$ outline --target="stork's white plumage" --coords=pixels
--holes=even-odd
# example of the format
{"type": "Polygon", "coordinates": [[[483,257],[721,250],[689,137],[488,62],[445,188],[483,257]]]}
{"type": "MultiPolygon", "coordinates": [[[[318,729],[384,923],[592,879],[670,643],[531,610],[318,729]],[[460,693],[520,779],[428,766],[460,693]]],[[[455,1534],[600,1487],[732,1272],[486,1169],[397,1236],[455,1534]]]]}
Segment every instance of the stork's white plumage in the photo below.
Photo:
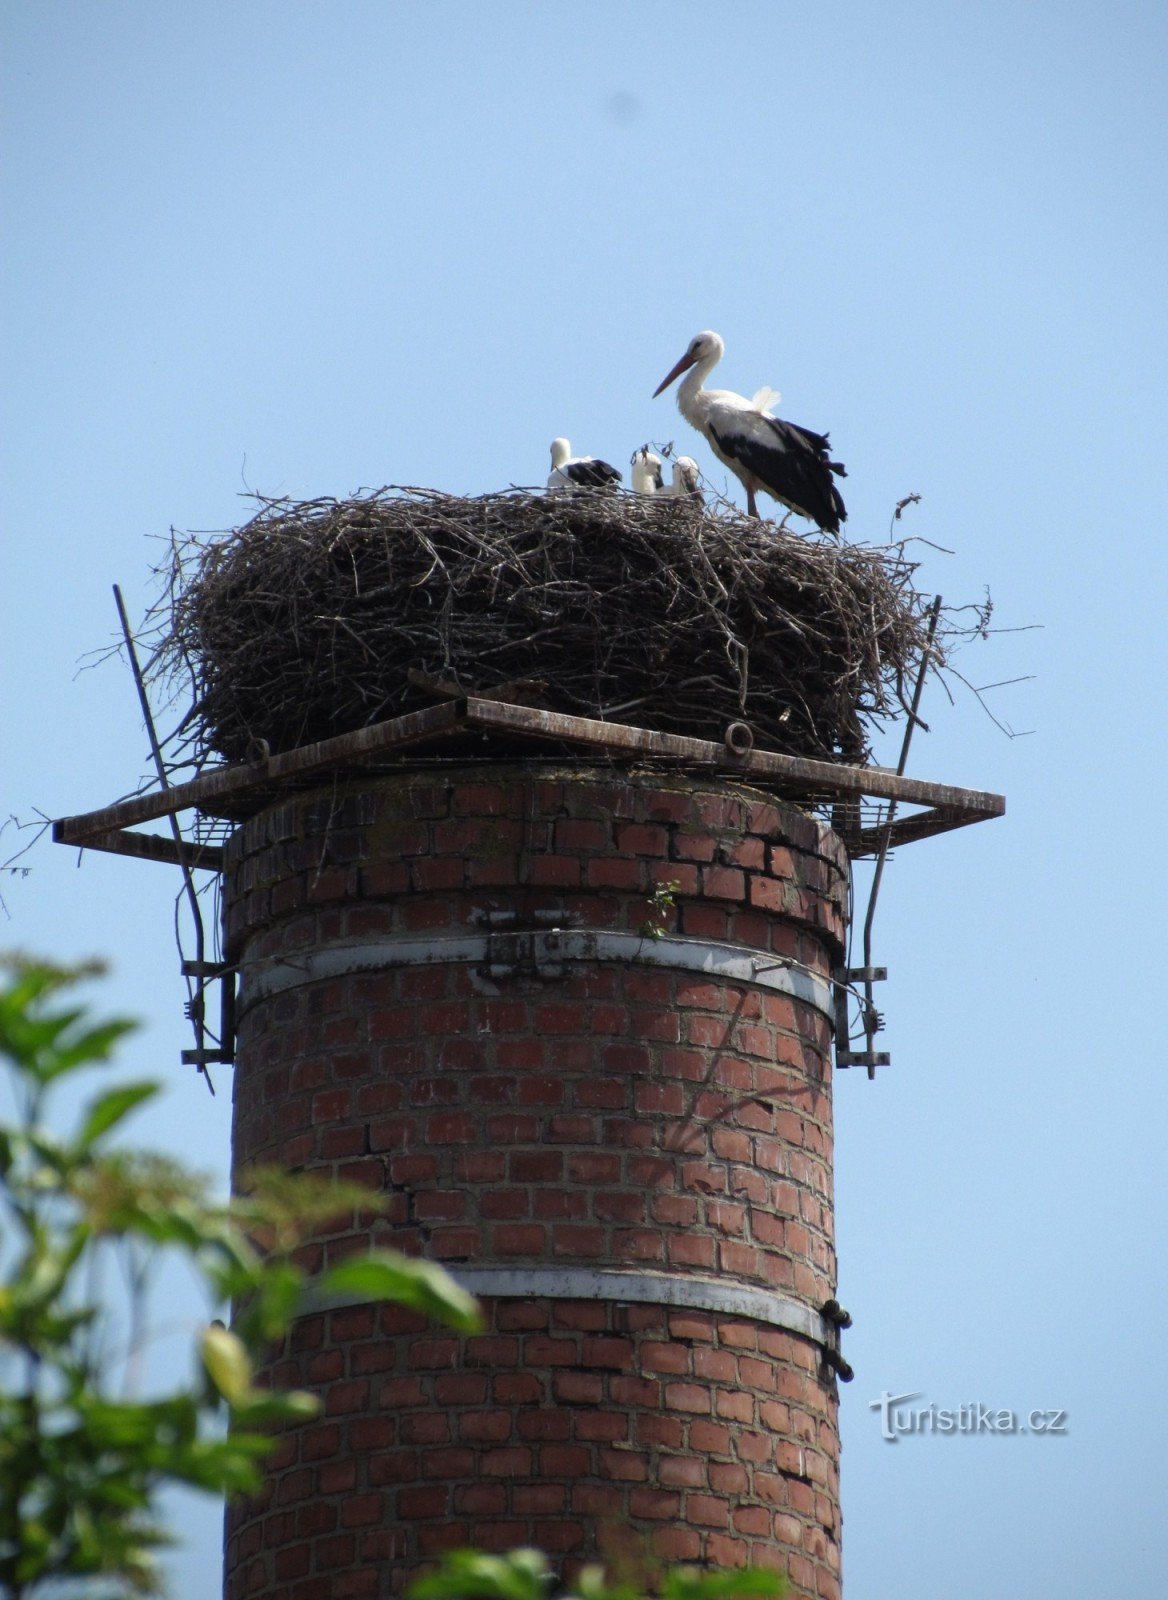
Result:
{"type": "Polygon", "coordinates": [[[700,486],[700,473],[696,462],[687,456],[675,458],[672,464],[672,480],[665,493],[675,496],[682,496],[690,499],[700,506],[704,506],[704,496],[700,486]]]}
{"type": "Polygon", "coordinates": [[[678,391],[678,406],[683,416],[706,437],[717,458],[737,476],[746,490],[749,514],[758,517],[756,494],[761,489],[788,508],[816,522],[824,531],[837,535],[847,512],[833,481],[833,475],[846,476],[844,466],[828,459],[829,438],[768,414],[780,397],[774,390],[762,389],[750,401],[732,391],[704,389],[702,384],[724,353],[724,343],[718,334],[706,330],[693,337],[685,353],[654,392],[654,398],[683,373],[688,373],[678,391]]]}
{"type": "Polygon", "coordinates": [[[664,492],[664,480],[662,472],[662,459],[644,447],[634,453],[631,459],[632,479],[633,490],[641,494],[650,494],[664,492]]]}
{"type": "Polygon", "coordinates": [[[622,474],[608,463],[593,457],[572,457],[569,440],[561,437],[553,440],[551,447],[552,470],[547,481],[547,488],[554,491],[587,488],[611,488],[622,481],[622,474]]]}

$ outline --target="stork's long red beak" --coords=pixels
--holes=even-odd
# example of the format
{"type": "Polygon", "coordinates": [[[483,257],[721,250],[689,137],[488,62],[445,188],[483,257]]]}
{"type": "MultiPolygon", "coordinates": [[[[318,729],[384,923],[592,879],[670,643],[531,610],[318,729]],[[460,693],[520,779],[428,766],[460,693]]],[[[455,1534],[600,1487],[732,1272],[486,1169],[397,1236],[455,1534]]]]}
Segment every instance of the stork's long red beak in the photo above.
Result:
{"type": "Polygon", "coordinates": [[[666,376],[655,391],[652,397],[656,398],[677,378],[685,371],[696,363],[697,357],[687,351],[666,376]]]}

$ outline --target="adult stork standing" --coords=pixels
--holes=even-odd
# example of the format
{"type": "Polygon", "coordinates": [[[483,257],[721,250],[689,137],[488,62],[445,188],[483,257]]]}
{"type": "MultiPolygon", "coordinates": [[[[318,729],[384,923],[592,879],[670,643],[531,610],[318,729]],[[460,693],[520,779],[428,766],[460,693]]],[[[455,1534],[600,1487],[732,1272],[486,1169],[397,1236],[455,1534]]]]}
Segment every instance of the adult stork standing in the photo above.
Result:
{"type": "Polygon", "coordinates": [[[622,481],[622,474],[610,464],[593,457],[572,457],[569,440],[561,437],[554,440],[551,445],[552,470],[547,481],[547,488],[554,491],[587,488],[597,489],[611,488],[622,481]]]}
{"type": "Polygon", "coordinates": [[[750,400],[730,391],[704,389],[703,382],[725,353],[723,341],[716,332],[704,331],[694,336],[685,352],[654,393],[654,398],[683,373],[688,373],[678,391],[678,406],[685,419],[706,437],[717,458],[742,482],[747,494],[748,514],[758,518],[756,495],[761,490],[832,535],[837,535],[847,512],[831,475],[846,476],[845,467],[828,459],[829,437],[770,415],[770,407],[780,399],[775,391],[763,388],[750,400]]]}

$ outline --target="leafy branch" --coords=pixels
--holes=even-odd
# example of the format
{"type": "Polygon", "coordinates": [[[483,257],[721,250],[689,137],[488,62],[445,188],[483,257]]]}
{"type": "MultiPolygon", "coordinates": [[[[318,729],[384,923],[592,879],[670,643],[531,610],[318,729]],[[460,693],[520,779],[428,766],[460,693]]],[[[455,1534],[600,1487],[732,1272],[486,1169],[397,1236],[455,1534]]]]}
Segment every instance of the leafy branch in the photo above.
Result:
{"type": "MultiPolygon", "coordinates": [[[[546,1558],[537,1550],[525,1549],[498,1556],[470,1550],[453,1551],[444,1556],[438,1568],[415,1581],[407,1592],[407,1600],[552,1600],[553,1592],[558,1600],[647,1600],[643,1584],[609,1580],[601,1566],[586,1566],[568,1587],[558,1587],[546,1558]]],[[[778,1600],[789,1592],[786,1579],[776,1572],[753,1568],[711,1573],[684,1566],[665,1569],[652,1589],[663,1600],[778,1600]]]]}
{"type": "Polygon", "coordinates": [[[51,1130],[49,1111],[53,1092],[71,1076],[106,1061],[134,1025],[121,1017],[95,1023],[69,993],[99,967],[61,968],[15,957],[0,967],[0,1061],[10,1080],[16,1120],[0,1125],[0,1591],[20,1600],[50,1586],[57,1596],[101,1577],[116,1582],[119,1593],[158,1593],[155,1552],[170,1541],[158,1517],[158,1493],[175,1482],[229,1497],[259,1488],[261,1460],[274,1448],[273,1426],[312,1417],[321,1403],[310,1393],[270,1391],[255,1382],[256,1359],[302,1313],[339,1292],[404,1304],[466,1332],[480,1326],[476,1304],[437,1266],[383,1251],[348,1261],[310,1280],[293,1253],[317,1225],[346,1211],[378,1209],[382,1201],[362,1187],[266,1170],[251,1174],[244,1194],[227,1202],[212,1197],[207,1180],[165,1157],[111,1146],[125,1119],[159,1092],[151,1081],[117,1085],[90,1098],[65,1136],[51,1130]],[[191,1265],[213,1310],[234,1303],[232,1326],[210,1319],[195,1335],[196,1372],[188,1381],[145,1399],[135,1392],[143,1354],[153,1337],[148,1316],[152,1289],[166,1264],[177,1258],[191,1265]],[[122,1270],[126,1303],[122,1319],[98,1293],[110,1256],[122,1270]]]}

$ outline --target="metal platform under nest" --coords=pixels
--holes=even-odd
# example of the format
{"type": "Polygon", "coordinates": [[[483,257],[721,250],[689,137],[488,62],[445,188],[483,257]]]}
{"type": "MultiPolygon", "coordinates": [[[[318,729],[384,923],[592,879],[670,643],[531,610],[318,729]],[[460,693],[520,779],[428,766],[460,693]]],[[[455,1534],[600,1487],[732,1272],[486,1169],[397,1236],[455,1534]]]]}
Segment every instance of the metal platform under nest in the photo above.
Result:
{"type": "Polygon", "coordinates": [[[52,835],[60,843],[214,871],[222,870],[223,848],[212,839],[202,842],[132,831],[141,824],[194,809],[204,818],[242,821],[277,800],[290,789],[318,782],[325,772],[391,771],[439,757],[468,759],[459,747],[476,735],[473,759],[484,759],[483,738],[490,742],[489,760],[506,759],[520,749],[558,759],[596,751],[617,762],[705,772],[735,778],[809,808],[823,809],[854,859],[881,854],[900,845],[1002,815],[1006,804],[1001,795],[912,779],[883,768],[851,766],[756,749],[747,724],[731,723],[723,743],[655,731],[621,723],[572,716],[498,700],[465,696],[287,752],[221,768],[184,783],[126,799],[103,809],[57,820],[52,835]]]}

